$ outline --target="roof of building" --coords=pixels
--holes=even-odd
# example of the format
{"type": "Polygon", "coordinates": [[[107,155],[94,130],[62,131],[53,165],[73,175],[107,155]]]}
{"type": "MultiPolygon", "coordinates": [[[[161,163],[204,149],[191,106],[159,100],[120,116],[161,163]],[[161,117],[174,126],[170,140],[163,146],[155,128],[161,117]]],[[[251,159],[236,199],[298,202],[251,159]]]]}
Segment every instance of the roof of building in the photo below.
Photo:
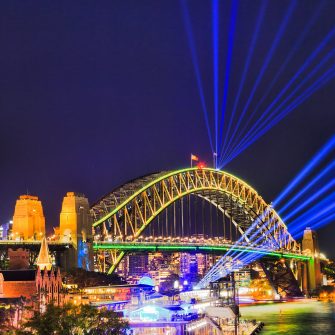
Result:
{"type": "Polygon", "coordinates": [[[113,285],[97,286],[83,287],[84,291],[86,289],[95,289],[100,288],[98,289],[107,288],[145,288],[152,289],[152,287],[151,285],[141,284],[121,284],[119,285],[113,285]]]}
{"type": "Polygon", "coordinates": [[[44,237],[42,240],[40,250],[38,257],[36,261],[37,266],[39,266],[43,271],[44,267],[48,267],[47,268],[49,271],[52,265],[51,258],[49,252],[49,250],[46,238],[44,237]]]}
{"type": "Polygon", "coordinates": [[[148,276],[144,276],[140,278],[138,282],[138,284],[142,284],[151,286],[155,286],[155,284],[152,278],[148,276]]]}
{"type": "Polygon", "coordinates": [[[36,270],[0,270],[0,274],[1,272],[4,278],[4,281],[35,281],[36,274],[36,270]]]}

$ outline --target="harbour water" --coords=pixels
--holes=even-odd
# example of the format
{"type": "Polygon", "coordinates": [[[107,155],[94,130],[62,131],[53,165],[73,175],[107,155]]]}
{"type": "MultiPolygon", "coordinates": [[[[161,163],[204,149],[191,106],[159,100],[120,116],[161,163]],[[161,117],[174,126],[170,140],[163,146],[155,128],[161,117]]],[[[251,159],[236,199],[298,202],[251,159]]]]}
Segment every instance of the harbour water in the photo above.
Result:
{"type": "MultiPolygon", "coordinates": [[[[274,303],[263,305],[256,305],[241,307],[242,318],[251,320],[255,319],[264,322],[265,326],[260,334],[263,335],[279,335],[283,334],[288,335],[335,335],[335,303],[327,302],[303,301],[301,302],[279,303],[274,303]]],[[[159,335],[163,334],[174,335],[185,334],[180,327],[175,327],[171,325],[167,327],[147,327],[143,328],[137,327],[133,330],[133,335],[159,335]]],[[[215,335],[217,332],[209,326],[192,331],[190,334],[195,335],[215,335]]]]}
{"type": "Polygon", "coordinates": [[[302,301],[304,302],[282,303],[262,305],[256,305],[244,307],[241,308],[242,317],[248,319],[256,319],[266,323],[261,333],[263,335],[279,335],[283,334],[288,335],[335,335],[335,304],[330,302],[302,301]]]}

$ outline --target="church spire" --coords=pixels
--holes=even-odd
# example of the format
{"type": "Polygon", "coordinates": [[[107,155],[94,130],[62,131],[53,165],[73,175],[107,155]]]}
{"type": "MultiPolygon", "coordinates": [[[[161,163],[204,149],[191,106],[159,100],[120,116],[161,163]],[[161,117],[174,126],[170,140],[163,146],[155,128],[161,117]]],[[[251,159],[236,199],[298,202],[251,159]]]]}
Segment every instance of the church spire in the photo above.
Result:
{"type": "Polygon", "coordinates": [[[36,261],[36,265],[42,270],[44,270],[46,267],[47,270],[51,270],[52,264],[48,246],[47,241],[45,236],[42,240],[39,254],[36,261]]]}

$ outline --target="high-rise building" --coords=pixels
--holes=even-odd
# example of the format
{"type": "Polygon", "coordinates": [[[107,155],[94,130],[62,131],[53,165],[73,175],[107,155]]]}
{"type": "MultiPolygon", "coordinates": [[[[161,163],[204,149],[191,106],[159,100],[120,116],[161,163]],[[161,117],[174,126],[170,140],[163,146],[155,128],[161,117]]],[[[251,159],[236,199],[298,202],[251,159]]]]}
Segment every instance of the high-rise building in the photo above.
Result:
{"type": "Polygon", "coordinates": [[[148,257],[147,253],[142,255],[129,255],[128,258],[128,277],[130,277],[135,281],[136,281],[148,272],[148,257]]]}
{"type": "Polygon", "coordinates": [[[16,203],[13,219],[13,226],[12,233],[13,239],[22,239],[26,240],[30,239],[39,240],[43,238],[45,234],[45,218],[43,212],[42,204],[37,196],[25,195],[21,195],[16,203]]]}
{"type": "Polygon", "coordinates": [[[196,279],[198,272],[198,262],[197,255],[195,254],[185,253],[181,253],[180,256],[180,274],[181,276],[185,276],[187,275],[190,280],[192,280],[196,279]]]}

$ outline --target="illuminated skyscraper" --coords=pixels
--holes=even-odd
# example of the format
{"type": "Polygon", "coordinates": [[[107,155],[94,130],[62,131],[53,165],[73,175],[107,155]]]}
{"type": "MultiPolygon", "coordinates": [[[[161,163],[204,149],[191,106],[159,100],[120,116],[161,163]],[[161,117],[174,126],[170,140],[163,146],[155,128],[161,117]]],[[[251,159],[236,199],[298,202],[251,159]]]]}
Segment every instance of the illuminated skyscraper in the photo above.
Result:
{"type": "Polygon", "coordinates": [[[45,218],[43,212],[42,204],[37,196],[25,195],[21,195],[16,203],[13,219],[13,230],[12,228],[13,239],[35,239],[39,240],[43,238],[45,234],[45,218]]]}

